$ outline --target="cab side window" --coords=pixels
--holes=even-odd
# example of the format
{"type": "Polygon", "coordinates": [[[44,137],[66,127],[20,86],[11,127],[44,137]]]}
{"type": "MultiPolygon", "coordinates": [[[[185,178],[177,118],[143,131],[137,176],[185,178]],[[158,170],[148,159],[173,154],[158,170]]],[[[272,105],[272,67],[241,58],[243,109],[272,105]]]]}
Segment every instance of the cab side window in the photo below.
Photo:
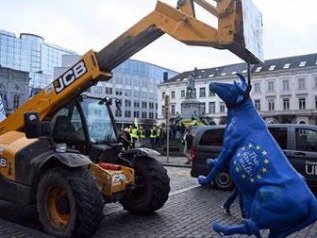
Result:
{"type": "Polygon", "coordinates": [[[84,132],[82,127],[82,123],[78,110],[76,106],[72,105],[65,108],[60,109],[54,116],[51,121],[51,123],[53,130],[53,136],[54,140],[58,142],[77,141],[84,141],[85,139],[84,132]]]}
{"type": "Polygon", "coordinates": [[[223,145],[224,129],[212,129],[214,130],[209,130],[205,131],[201,138],[199,142],[200,145],[213,146],[221,146],[223,145]]]}
{"type": "Polygon", "coordinates": [[[287,149],[287,128],[269,128],[269,130],[272,135],[281,148],[282,149],[287,149]]]}
{"type": "Polygon", "coordinates": [[[296,150],[305,151],[317,152],[317,131],[310,129],[303,128],[300,128],[296,129],[296,150]]]}

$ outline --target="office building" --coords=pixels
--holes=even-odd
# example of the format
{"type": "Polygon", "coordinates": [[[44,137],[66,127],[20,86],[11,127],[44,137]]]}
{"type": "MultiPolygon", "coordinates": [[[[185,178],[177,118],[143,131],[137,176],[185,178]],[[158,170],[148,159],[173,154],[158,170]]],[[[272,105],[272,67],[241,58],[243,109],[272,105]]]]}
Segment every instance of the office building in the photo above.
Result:
{"type": "Polygon", "coordinates": [[[26,33],[21,33],[19,37],[18,37],[13,33],[2,30],[0,30],[0,66],[22,71],[29,72],[30,82],[30,88],[42,88],[44,87],[53,80],[54,67],[61,66],[61,56],[67,54],[76,54],[74,52],[55,45],[46,43],[43,37],[37,35],[26,33]]]}
{"type": "MultiPolygon", "coordinates": [[[[129,59],[113,70],[113,78],[106,82],[100,82],[95,86],[91,87],[86,93],[92,96],[104,98],[105,97],[114,97],[121,100],[121,110],[116,109],[115,105],[112,105],[112,109],[116,120],[119,127],[123,127],[132,123],[137,120],[139,124],[151,124],[156,123],[158,107],[158,100],[157,85],[163,81],[164,74],[167,81],[167,77],[175,77],[178,73],[174,71],[152,64],[137,60],[129,59]]],[[[59,77],[63,72],[80,58],[77,56],[66,55],[62,57],[62,67],[55,67],[55,77],[59,77]]]]}

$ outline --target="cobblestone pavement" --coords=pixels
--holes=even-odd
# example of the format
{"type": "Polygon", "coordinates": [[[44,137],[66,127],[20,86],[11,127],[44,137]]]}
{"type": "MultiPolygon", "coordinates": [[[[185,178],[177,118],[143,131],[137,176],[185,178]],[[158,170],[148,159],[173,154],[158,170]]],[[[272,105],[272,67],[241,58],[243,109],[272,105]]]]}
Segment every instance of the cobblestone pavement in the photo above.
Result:
{"type": "MultiPolygon", "coordinates": [[[[102,222],[100,230],[95,234],[94,238],[117,237],[123,238],[148,237],[186,237],[190,238],[219,237],[219,235],[211,231],[210,224],[214,221],[220,221],[227,224],[240,223],[241,221],[237,203],[233,205],[232,216],[226,216],[221,210],[220,206],[226,196],[228,196],[228,192],[216,190],[209,188],[203,188],[198,186],[195,178],[190,177],[188,168],[174,167],[166,167],[171,178],[171,186],[172,188],[169,199],[163,208],[158,211],[154,214],[149,216],[134,216],[123,210],[121,206],[117,204],[109,204],[105,206],[105,217],[102,222]]],[[[39,231],[39,224],[36,220],[36,213],[32,207],[27,211],[22,210],[13,206],[10,208],[0,203],[1,218],[7,219],[0,219],[0,237],[29,237],[42,238],[50,237],[39,231]],[[3,217],[3,213],[11,213],[10,209],[19,214],[15,220],[11,218],[3,217]]],[[[293,238],[317,238],[317,222],[309,227],[291,236],[293,238]]],[[[267,238],[267,232],[264,231],[263,236],[267,238]]],[[[247,237],[236,235],[232,237],[247,237]]]]}

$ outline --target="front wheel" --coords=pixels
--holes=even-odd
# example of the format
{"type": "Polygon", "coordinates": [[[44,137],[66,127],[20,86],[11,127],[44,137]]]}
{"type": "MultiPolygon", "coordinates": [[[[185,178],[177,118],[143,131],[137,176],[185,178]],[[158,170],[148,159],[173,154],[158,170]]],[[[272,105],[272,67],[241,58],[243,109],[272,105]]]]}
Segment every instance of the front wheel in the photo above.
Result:
{"type": "Polygon", "coordinates": [[[224,171],[220,171],[218,175],[216,177],[214,181],[214,183],[215,187],[224,190],[233,190],[234,188],[234,184],[232,179],[228,171],[226,170],[222,170],[224,171]]]}
{"type": "Polygon", "coordinates": [[[95,180],[88,170],[84,169],[78,170],[69,170],[62,168],[54,168],[47,171],[42,177],[38,185],[37,196],[37,208],[39,216],[39,219],[45,231],[57,237],[89,237],[93,235],[99,227],[103,216],[103,212],[104,202],[95,180]]]}
{"type": "Polygon", "coordinates": [[[145,215],[150,214],[159,209],[164,205],[168,198],[168,195],[170,191],[170,180],[167,174],[167,172],[163,165],[154,159],[149,157],[142,157],[137,159],[135,163],[133,168],[135,171],[135,188],[128,192],[124,198],[120,202],[126,210],[133,214],[141,215],[145,215]]]}

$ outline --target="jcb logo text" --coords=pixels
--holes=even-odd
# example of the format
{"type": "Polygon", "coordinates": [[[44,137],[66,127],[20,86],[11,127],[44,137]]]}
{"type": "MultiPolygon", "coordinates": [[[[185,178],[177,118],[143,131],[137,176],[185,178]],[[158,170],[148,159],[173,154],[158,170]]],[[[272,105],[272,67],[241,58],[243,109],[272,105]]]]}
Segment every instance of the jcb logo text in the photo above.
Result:
{"type": "Polygon", "coordinates": [[[74,66],[61,76],[53,82],[53,84],[55,91],[57,94],[61,92],[67,87],[77,80],[77,79],[83,75],[87,72],[87,70],[85,66],[84,61],[80,61],[74,66]]]}

